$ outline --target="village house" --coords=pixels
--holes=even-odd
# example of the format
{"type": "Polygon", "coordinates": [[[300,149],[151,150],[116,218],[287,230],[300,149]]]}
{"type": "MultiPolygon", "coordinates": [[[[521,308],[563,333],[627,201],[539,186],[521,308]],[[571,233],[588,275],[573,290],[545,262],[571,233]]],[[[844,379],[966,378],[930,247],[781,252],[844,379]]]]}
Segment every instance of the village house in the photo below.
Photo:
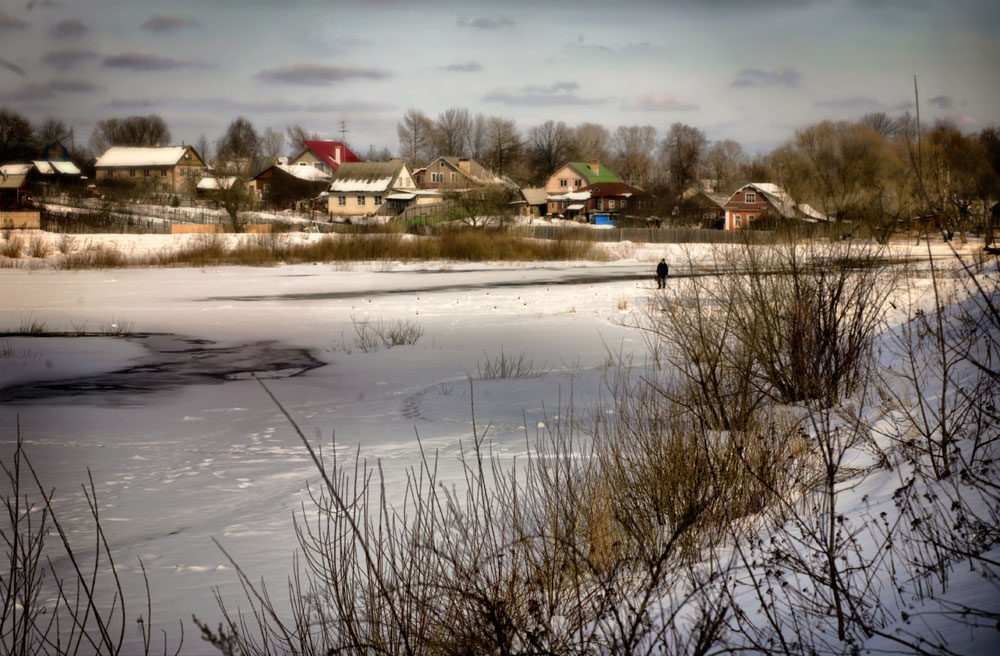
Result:
{"type": "Polygon", "coordinates": [[[703,186],[689,188],[680,195],[671,211],[672,220],[676,223],[682,222],[708,229],[723,229],[725,225],[725,206],[730,197],[715,193],[703,186]]]}
{"type": "Polygon", "coordinates": [[[387,162],[342,162],[332,177],[329,188],[328,211],[332,217],[366,216],[376,214],[388,203],[393,203],[393,210],[399,210],[414,199],[417,190],[415,181],[409,169],[401,159],[394,159],[387,162]]]}
{"type": "Polygon", "coordinates": [[[113,181],[147,186],[156,191],[178,194],[192,191],[205,173],[206,164],[193,147],[183,145],[164,147],[111,147],[96,160],[95,167],[97,183],[113,181]]]}
{"type": "Polygon", "coordinates": [[[284,164],[274,164],[254,177],[253,184],[257,195],[266,209],[294,209],[299,201],[314,198],[329,187],[331,176],[315,167],[284,164]]]}
{"type": "Polygon", "coordinates": [[[550,176],[544,187],[546,192],[551,195],[578,191],[582,188],[598,183],[621,182],[618,176],[595,160],[588,162],[571,162],[561,167],[550,176]]]}
{"type": "Polygon", "coordinates": [[[29,199],[32,191],[29,175],[33,168],[33,164],[5,164],[0,167],[0,207],[7,207],[20,206],[29,199]]]}
{"type": "Polygon", "coordinates": [[[749,183],[731,195],[725,204],[724,229],[733,230],[745,228],[752,222],[765,217],[782,220],[800,219],[811,222],[828,220],[827,217],[805,204],[796,204],[787,192],[779,186],[771,183],[749,183]]]}
{"type": "Polygon", "coordinates": [[[458,187],[485,184],[502,184],[502,180],[486,168],[474,160],[467,158],[440,156],[422,168],[414,170],[413,175],[419,189],[439,189],[443,186],[458,187]]]}
{"type": "Polygon", "coordinates": [[[300,153],[290,159],[288,164],[292,166],[313,167],[326,174],[331,175],[336,172],[342,163],[354,163],[362,160],[343,143],[330,140],[304,140],[304,148],[300,153]]]}

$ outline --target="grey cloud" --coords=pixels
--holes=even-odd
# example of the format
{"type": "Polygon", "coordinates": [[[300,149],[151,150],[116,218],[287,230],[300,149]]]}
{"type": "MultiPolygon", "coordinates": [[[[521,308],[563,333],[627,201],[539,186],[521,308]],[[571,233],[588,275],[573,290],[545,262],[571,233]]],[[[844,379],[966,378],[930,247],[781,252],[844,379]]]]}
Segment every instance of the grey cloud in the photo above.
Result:
{"type": "Polygon", "coordinates": [[[181,60],[149,53],[141,53],[132,52],[106,57],[103,61],[104,66],[110,68],[121,68],[139,72],[153,72],[195,68],[209,68],[208,63],[198,60],[181,60]]]}
{"type": "Polygon", "coordinates": [[[735,79],[730,83],[730,87],[744,88],[755,87],[772,87],[776,86],[790,88],[798,88],[800,75],[795,69],[785,68],[780,70],[766,71],[758,69],[744,69],[738,72],[735,79]]]}
{"type": "Polygon", "coordinates": [[[492,91],[483,97],[485,101],[517,106],[576,105],[594,105],[606,103],[606,99],[584,98],[573,92],[578,89],[578,84],[574,82],[554,83],[547,87],[527,86],[513,92],[504,89],[492,91]]]}
{"type": "Polygon", "coordinates": [[[97,92],[104,88],[85,81],[75,80],[56,80],[43,85],[26,85],[14,91],[0,95],[0,101],[35,101],[52,99],[59,94],[72,93],[76,94],[97,92]]]}
{"type": "Polygon", "coordinates": [[[604,53],[638,54],[648,54],[653,53],[656,49],[650,42],[628,43],[618,46],[612,46],[601,44],[591,43],[587,43],[584,35],[580,35],[576,41],[570,43],[568,47],[584,50],[592,50],[604,53]]]}
{"type": "Polygon", "coordinates": [[[626,100],[623,104],[623,108],[634,110],[665,111],[691,111],[697,109],[697,105],[682,100],[671,94],[648,94],[626,100]]]}
{"type": "Polygon", "coordinates": [[[0,66],[9,70],[23,77],[25,76],[25,72],[23,68],[15,64],[4,59],[0,58],[0,66]]]}
{"type": "Polygon", "coordinates": [[[462,18],[458,19],[457,24],[461,27],[470,27],[482,30],[493,30],[502,29],[515,26],[515,22],[511,19],[505,18],[478,17],[471,19],[462,18]]]}
{"type": "Polygon", "coordinates": [[[812,103],[815,107],[852,110],[861,109],[877,109],[883,107],[882,103],[873,98],[864,96],[854,96],[852,97],[819,101],[812,103]]]}
{"type": "Polygon", "coordinates": [[[945,95],[940,95],[928,100],[929,103],[940,109],[953,109],[957,103],[949,96],[945,95]]]}
{"type": "Polygon", "coordinates": [[[82,50],[63,50],[50,52],[44,55],[43,60],[45,63],[59,70],[68,70],[87,63],[98,57],[98,53],[92,51],[82,50]]]}
{"type": "Polygon", "coordinates": [[[79,18],[71,18],[62,21],[53,26],[49,33],[54,37],[67,38],[80,36],[86,33],[89,29],[79,18]]]}
{"type": "Polygon", "coordinates": [[[159,33],[172,32],[187,28],[198,27],[199,23],[195,20],[191,18],[179,16],[170,16],[156,15],[144,22],[141,27],[146,30],[159,33]]]}
{"type": "Polygon", "coordinates": [[[561,92],[572,92],[577,90],[580,86],[574,81],[569,82],[557,82],[545,87],[531,86],[531,85],[523,87],[521,91],[526,93],[537,94],[553,94],[561,92]]]}
{"type": "Polygon", "coordinates": [[[395,111],[399,108],[394,105],[374,103],[356,102],[348,102],[346,103],[332,103],[310,104],[302,108],[305,112],[314,113],[349,112],[380,112],[395,111]]]}
{"type": "Polygon", "coordinates": [[[450,72],[458,72],[465,73],[483,71],[483,66],[477,62],[467,62],[469,63],[453,64],[447,66],[441,69],[450,72]]]}
{"type": "Polygon", "coordinates": [[[264,82],[282,84],[317,86],[325,86],[353,79],[381,79],[389,77],[389,73],[381,70],[307,63],[293,63],[258,72],[254,77],[264,82]]]}
{"type": "Polygon", "coordinates": [[[92,93],[102,91],[104,87],[82,80],[54,80],[45,86],[55,93],[92,93]]]}
{"type": "Polygon", "coordinates": [[[12,15],[5,11],[0,10],[0,30],[21,30],[26,29],[30,24],[12,15]]]}
{"type": "Polygon", "coordinates": [[[148,99],[113,99],[102,106],[110,109],[123,110],[145,109],[153,106],[157,103],[148,99]]]}

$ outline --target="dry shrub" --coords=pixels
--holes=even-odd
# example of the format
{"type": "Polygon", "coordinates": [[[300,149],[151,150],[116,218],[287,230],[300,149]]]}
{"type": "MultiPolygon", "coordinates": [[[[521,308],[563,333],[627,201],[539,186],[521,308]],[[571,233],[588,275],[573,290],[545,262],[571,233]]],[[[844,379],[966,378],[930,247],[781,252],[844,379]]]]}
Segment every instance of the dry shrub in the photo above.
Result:
{"type": "Polygon", "coordinates": [[[116,246],[103,244],[96,244],[84,250],[69,254],[58,264],[59,268],[67,270],[117,268],[123,268],[136,265],[138,262],[133,261],[116,246]]]}
{"type": "Polygon", "coordinates": [[[30,237],[28,241],[27,252],[29,256],[37,258],[45,258],[51,253],[51,247],[45,235],[39,232],[35,232],[30,237]]]}
{"type": "Polygon", "coordinates": [[[220,265],[226,262],[228,251],[227,238],[217,233],[210,233],[197,236],[184,246],[174,251],[159,255],[155,260],[162,265],[179,265],[203,267],[220,265]]]}
{"type": "Polygon", "coordinates": [[[5,241],[0,247],[0,255],[10,258],[17,258],[21,256],[24,245],[23,239],[19,233],[12,233],[5,237],[5,241]]]}
{"type": "Polygon", "coordinates": [[[60,236],[57,242],[57,248],[61,254],[65,255],[73,251],[76,246],[76,238],[71,235],[63,233],[60,236]]]}

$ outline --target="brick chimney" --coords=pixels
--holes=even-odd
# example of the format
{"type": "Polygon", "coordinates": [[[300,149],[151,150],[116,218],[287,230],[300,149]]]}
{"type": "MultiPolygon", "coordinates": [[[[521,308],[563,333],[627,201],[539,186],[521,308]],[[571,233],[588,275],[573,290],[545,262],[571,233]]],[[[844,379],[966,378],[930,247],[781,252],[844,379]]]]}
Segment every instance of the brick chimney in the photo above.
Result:
{"type": "Polygon", "coordinates": [[[589,166],[592,171],[595,175],[599,174],[599,164],[598,160],[591,160],[589,166]]]}
{"type": "Polygon", "coordinates": [[[334,159],[338,164],[341,163],[341,148],[340,146],[336,146],[334,150],[334,159]]]}
{"type": "Polygon", "coordinates": [[[459,158],[459,169],[466,174],[471,176],[471,167],[469,158],[459,158]]]}

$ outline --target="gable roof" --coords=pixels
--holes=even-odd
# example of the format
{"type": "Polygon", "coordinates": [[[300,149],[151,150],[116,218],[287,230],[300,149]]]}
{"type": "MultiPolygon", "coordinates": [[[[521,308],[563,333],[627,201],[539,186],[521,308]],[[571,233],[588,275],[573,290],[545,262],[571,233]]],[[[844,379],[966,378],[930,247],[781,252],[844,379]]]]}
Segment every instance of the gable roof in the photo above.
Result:
{"type": "Polygon", "coordinates": [[[784,218],[792,218],[802,215],[810,219],[827,221],[828,217],[806,204],[797,204],[783,188],[773,183],[750,183],[743,186],[732,194],[726,202],[727,206],[738,195],[745,192],[747,188],[752,188],[762,195],[775,210],[784,218]]]}
{"type": "Polygon", "coordinates": [[[76,165],[69,161],[49,160],[37,160],[32,162],[35,168],[43,175],[52,175],[57,174],[75,176],[81,175],[81,171],[76,165]]]}
{"type": "Polygon", "coordinates": [[[354,162],[359,162],[362,160],[348,148],[345,144],[341,142],[322,140],[305,140],[303,143],[305,147],[301,152],[289,161],[294,162],[300,158],[307,152],[311,152],[330,167],[335,172],[341,163],[354,162]],[[339,163],[335,158],[337,148],[340,148],[341,156],[339,163]]]}
{"type": "Polygon", "coordinates": [[[345,162],[340,165],[331,178],[330,192],[366,192],[387,191],[398,177],[405,165],[401,160],[395,159],[388,162],[345,162]]]}
{"type": "Polygon", "coordinates": [[[592,197],[613,196],[624,196],[628,197],[632,196],[647,195],[642,189],[637,188],[622,182],[602,182],[577,189],[580,193],[585,191],[590,193],[592,197]]]}
{"type": "Polygon", "coordinates": [[[462,158],[454,156],[440,156],[425,166],[422,170],[429,168],[436,162],[440,160],[447,164],[454,171],[480,182],[500,182],[500,179],[496,176],[488,169],[476,161],[470,158],[462,158]],[[464,160],[469,162],[469,171],[467,172],[461,168],[461,162],[464,160]]]}
{"type": "Polygon", "coordinates": [[[196,156],[198,156],[195,150],[189,146],[151,147],[129,147],[113,146],[97,159],[95,166],[99,168],[122,167],[167,166],[175,166],[189,150],[196,156]]]}
{"type": "Polygon", "coordinates": [[[602,165],[598,163],[598,172],[596,173],[590,168],[590,163],[584,162],[570,162],[568,165],[581,175],[587,182],[588,186],[600,182],[621,182],[620,178],[614,173],[602,165]]]}

